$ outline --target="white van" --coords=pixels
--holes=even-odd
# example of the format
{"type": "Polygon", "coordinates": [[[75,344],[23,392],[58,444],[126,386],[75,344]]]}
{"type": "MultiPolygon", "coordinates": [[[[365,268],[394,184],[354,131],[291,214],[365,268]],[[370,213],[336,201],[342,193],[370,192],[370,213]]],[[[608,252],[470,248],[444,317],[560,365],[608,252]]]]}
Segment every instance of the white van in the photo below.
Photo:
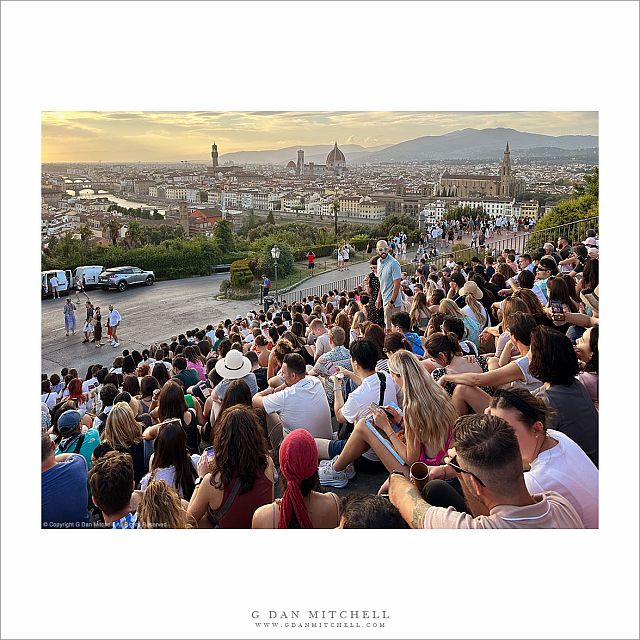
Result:
{"type": "Polygon", "coordinates": [[[81,266],[75,269],[74,275],[73,286],[75,286],[79,278],[85,277],[85,287],[97,286],[100,273],[104,270],[104,266],[91,265],[93,266],[81,266]]]}
{"type": "Polygon", "coordinates": [[[65,271],[61,270],[49,270],[41,272],[41,289],[43,298],[53,295],[53,291],[50,285],[50,281],[53,276],[56,276],[58,283],[58,292],[61,294],[66,293],[70,290],[72,282],[72,274],[70,270],[65,271]]]}

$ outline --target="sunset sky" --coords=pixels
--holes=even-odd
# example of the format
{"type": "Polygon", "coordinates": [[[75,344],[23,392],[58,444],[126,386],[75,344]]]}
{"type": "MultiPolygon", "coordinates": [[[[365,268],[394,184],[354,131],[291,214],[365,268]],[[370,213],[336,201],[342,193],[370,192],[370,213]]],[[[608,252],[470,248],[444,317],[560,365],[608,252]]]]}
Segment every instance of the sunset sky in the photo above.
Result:
{"type": "Polygon", "coordinates": [[[459,129],[505,127],[527,132],[554,135],[584,134],[597,135],[597,112],[497,112],[366,112],[362,111],[340,112],[303,111],[259,112],[139,112],[133,111],[111,112],[42,112],[42,162],[183,161],[209,162],[210,144],[216,140],[221,156],[228,152],[273,149],[297,145],[330,144],[335,140],[340,144],[357,144],[367,147],[396,143],[427,135],[441,135],[459,129]]]}

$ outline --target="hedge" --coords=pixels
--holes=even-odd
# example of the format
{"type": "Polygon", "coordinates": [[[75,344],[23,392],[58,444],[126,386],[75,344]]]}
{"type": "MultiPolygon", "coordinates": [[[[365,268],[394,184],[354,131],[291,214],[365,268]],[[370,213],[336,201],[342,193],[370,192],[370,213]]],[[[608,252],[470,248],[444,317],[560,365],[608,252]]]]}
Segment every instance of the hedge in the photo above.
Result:
{"type": "Polygon", "coordinates": [[[245,289],[253,282],[254,276],[249,265],[249,261],[245,259],[246,260],[238,260],[232,263],[230,269],[231,285],[235,288],[245,289]]]}

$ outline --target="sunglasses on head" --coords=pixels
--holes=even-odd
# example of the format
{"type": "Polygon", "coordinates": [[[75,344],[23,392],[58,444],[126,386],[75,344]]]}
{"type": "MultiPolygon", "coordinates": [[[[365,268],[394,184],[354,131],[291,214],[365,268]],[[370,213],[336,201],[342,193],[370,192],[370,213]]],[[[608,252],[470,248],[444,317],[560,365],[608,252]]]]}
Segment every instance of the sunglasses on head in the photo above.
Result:
{"type": "Polygon", "coordinates": [[[465,473],[470,475],[476,479],[480,484],[481,486],[486,487],[485,483],[472,472],[464,469],[458,465],[457,456],[455,455],[446,463],[453,468],[456,473],[465,473]]]}

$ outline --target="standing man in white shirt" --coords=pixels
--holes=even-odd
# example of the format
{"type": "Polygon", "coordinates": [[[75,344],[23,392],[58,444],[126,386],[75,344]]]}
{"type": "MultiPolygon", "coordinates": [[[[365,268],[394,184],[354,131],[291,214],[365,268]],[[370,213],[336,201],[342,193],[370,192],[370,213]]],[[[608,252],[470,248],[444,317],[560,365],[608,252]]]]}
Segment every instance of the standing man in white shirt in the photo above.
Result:
{"type": "Polygon", "coordinates": [[[59,282],[56,276],[57,275],[53,275],[50,280],[50,284],[54,300],[60,297],[59,294],[59,282]]]}
{"type": "Polygon", "coordinates": [[[117,332],[122,319],[121,316],[117,310],[116,311],[111,303],[109,306],[109,325],[111,330],[112,346],[115,348],[121,345],[117,337],[117,332]]]}
{"type": "Polygon", "coordinates": [[[400,310],[402,304],[401,287],[402,274],[400,264],[389,252],[389,246],[385,240],[380,240],[375,247],[379,257],[378,262],[378,275],[380,283],[380,288],[375,308],[384,309],[385,327],[387,332],[391,332],[391,317],[396,311],[400,310]]]}

